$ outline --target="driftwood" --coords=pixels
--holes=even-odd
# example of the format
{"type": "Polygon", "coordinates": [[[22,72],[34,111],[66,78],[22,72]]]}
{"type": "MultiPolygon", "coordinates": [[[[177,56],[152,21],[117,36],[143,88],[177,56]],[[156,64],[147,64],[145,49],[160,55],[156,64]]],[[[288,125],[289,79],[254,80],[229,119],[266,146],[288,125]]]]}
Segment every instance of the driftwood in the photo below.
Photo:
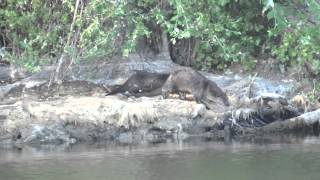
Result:
{"type": "Polygon", "coordinates": [[[320,113],[320,109],[317,110],[303,114],[300,116],[296,117],[283,121],[277,121],[267,125],[258,130],[261,132],[264,133],[285,133],[285,132],[289,133],[293,132],[298,133],[304,133],[311,134],[318,133],[319,131],[320,113]]]}

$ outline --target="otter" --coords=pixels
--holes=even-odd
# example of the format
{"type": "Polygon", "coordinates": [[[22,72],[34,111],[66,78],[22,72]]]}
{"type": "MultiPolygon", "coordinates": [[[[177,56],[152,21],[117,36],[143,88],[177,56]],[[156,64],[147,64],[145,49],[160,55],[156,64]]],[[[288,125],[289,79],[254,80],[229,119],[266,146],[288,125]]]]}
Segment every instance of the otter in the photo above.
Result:
{"type": "Polygon", "coordinates": [[[303,94],[298,95],[295,96],[291,99],[291,103],[300,111],[298,112],[304,113],[308,111],[309,111],[310,105],[310,103],[306,96],[303,94]]]}
{"type": "Polygon", "coordinates": [[[291,106],[286,98],[280,95],[271,93],[265,93],[253,99],[253,103],[255,104],[255,108],[257,112],[260,119],[264,122],[268,124],[278,120],[284,120],[299,116],[300,112],[295,107],[291,106]]]}
{"type": "Polygon", "coordinates": [[[139,71],[137,70],[123,85],[117,86],[114,87],[109,90],[110,92],[106,94],[109,95],[115,94],[119,93],[122,93],[127,96],[133,96],[137,97],[146,96],[150,97],[151,96],[161,95],[161,90],[163,85],[169,76],[169,74],[153,73],[148,72],[144,71],[139,71]]]}
{"type": "Polygon", "coordinates": [[[221,88],[218,87],[216,83],[208,79],[198,72],[190,68],[178,70],[170,74],[162,88],[162,94],[163,98],[167,98],[169,93],[176,93],[180,95],[180,98],[184,98],[185,93],[189,93],[193,95],[194,100],[198,103],[203,103],[208,107],[206,101],[211,97],[216,97],[221,98],[225,106],[229,106],[229,100],[225,92],[223,92],[221,88]]]}

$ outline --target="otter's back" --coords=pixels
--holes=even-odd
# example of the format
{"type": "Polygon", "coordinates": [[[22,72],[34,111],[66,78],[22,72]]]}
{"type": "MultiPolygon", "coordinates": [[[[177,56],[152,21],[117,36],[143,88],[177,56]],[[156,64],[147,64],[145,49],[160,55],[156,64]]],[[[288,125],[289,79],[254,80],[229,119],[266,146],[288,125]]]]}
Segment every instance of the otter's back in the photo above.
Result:
{"type": "Polygon", "coordinates": [[[171,78],[171,82],[172,80],[174,84],[176,89],[180,91],[182,91],[192,93],[201,89],[204,88],[206,78],[196,71],[192,69],[182,69],[184,70],[179,70],[172,73],[171,78]]]}

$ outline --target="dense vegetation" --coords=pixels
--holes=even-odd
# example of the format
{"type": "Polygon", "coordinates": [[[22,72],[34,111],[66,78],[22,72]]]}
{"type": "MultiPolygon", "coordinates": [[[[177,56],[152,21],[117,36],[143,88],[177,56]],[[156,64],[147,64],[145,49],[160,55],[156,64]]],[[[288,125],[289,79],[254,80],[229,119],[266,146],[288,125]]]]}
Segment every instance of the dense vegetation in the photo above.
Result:
{"type": "Polygon", "coordinates": [[[165,33],[169,40],[172,59],[181,64],[194,66],[206,69],[224,69],[233,63],[240,63],[248,70],[253,69],[258,59],[276,58],[275,65],[285,70],[289,66],[295,65],[311,67],[314,74],[320,73],[320,38],[318,30],[320,29],[320,2],[316,0],[209,0],[202,1],[192,0],[109,0],[105,1],[95,0],[55,0],[51,1],[33,0],[0,0],[0,57],[33,70],[42,65],[55,62],[61,54],[66,54],[76,61],[96,59],[100,57],[109,57],[117,55],[127,56],[130,52],[138,51],[139,42],[143,42],[155,53],[161,52],[161,35],[165,33]]]}

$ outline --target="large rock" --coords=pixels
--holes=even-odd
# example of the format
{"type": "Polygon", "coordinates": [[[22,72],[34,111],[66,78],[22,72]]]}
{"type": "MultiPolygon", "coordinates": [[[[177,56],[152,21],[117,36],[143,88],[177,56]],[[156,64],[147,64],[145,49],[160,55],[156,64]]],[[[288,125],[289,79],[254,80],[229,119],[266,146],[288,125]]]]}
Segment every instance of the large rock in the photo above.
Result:
{"type": "Polygon", "coordinates": [[[1,64],[1,60],[0,62],[0,85],[3,84],[8,84],[24,78],[28,76],[29,72],[28,74],[27,71],[23,70],[24,69],[13,67],[15,66],[5,64],[1,64]]]}
{"type": "MultiPolygon", "coordinates": [[[[162,137],[172,137],[185,131],[191,132],[191,129],[199,128],[204,132],[206,128],[211,127],[219,122],[223,121],[223,116],[218,116],[219,112],[214,113],[212,112],[208,113],[203,104],[175,99],[148,98],[143,97],[138,99],[132,98],[126,99],[122,99],[118,96],[96,97],[81,96],[79,97],[66,97],[48,101],[37,101],[25,99],[14,104],[0,106],[1,128],[1,133],[6,141],[39,142],[72,142],[84,140],[95,140],[116,139],[121,137],[128,132],[135,132],[135,136],[141,139],[150,138],[152,134],[156,132],[159,137],[159,132],[162,137]],[[196,121],[202,122],[195,126],[196,121]]],[[[220,109],[221,113],[226,109],[220,109]]]]}

